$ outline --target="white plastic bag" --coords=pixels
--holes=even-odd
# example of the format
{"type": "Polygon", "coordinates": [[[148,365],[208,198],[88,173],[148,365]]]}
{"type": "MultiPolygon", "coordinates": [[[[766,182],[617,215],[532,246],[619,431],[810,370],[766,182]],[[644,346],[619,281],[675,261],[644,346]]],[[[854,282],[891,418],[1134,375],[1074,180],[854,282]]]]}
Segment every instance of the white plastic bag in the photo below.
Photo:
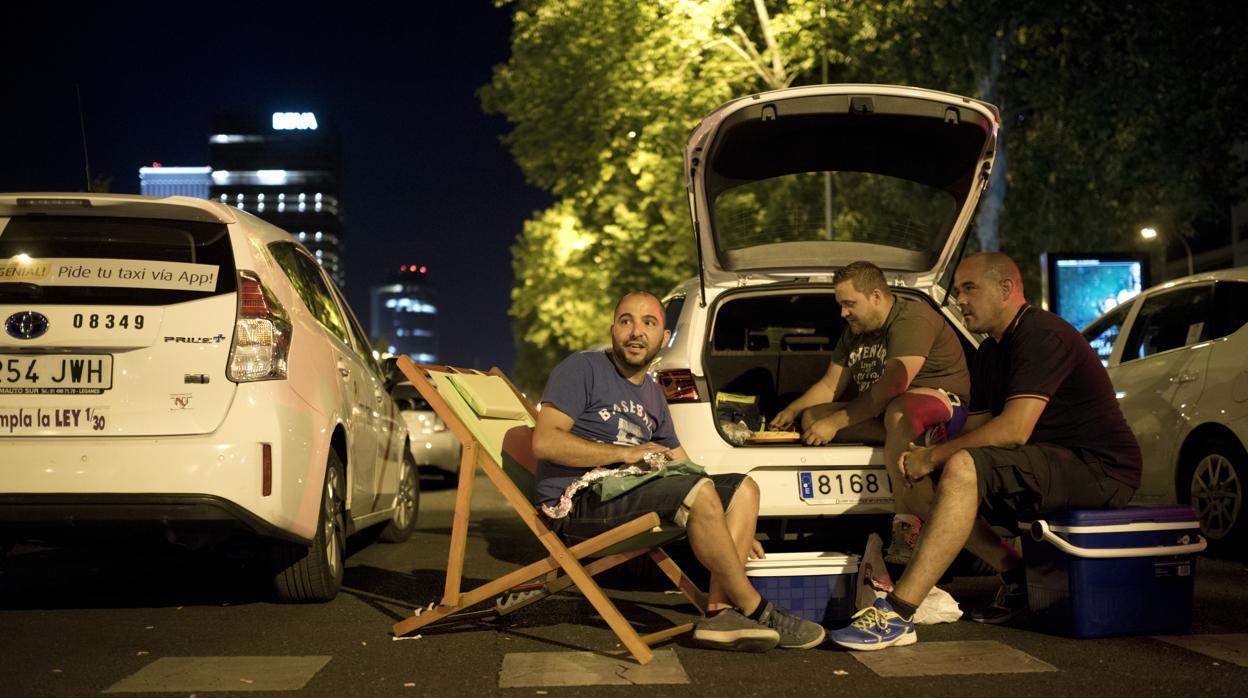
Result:
{"type": "Polygon", "coordinates": [[[946,591],[937,587],[933,586],[917,610],[913,619],[916,624],[933,624],[949,622],[956,622],[962,616],[962,612],[956,600],[946,591]]]}
{"type": "Polygon", "coordinates": [[[878,534],[872,533],[869,537],[860,562],[857,580],[857,590],[855,598],[855,607],[860,610],[873,604],[877,598],[883,598],[894,586],[884,561],[882,540],[878,534]]]}
{"type": "MultiPolygon", "coordinates": [[[[882,540],[878,534],[872,533],[869,537],[859,565],[855,602],[856,608],[860,610],[873,604],[877,598],[884,598],[893,588],[893,582],[884,561],[882,540]]],[[[916,611],[914,619],[915,624],[932,624],[957,621],[961,617],[962,612],[956,600],[946,591],[933,586],[916,611]]]]}

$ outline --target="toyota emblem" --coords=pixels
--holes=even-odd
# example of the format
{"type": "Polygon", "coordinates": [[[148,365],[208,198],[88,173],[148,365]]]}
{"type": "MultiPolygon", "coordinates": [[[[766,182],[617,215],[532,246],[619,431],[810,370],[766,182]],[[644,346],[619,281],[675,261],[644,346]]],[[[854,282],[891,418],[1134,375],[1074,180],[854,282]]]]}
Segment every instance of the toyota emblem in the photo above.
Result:
{"type": "Polygon", "coordinates": [[[49,326],[48,318],[40,313],[32,311],[22,311],[9,316],[5,323],[5,329],[9,336],[19,339],[35,339],[46,333],[49,326]]]}

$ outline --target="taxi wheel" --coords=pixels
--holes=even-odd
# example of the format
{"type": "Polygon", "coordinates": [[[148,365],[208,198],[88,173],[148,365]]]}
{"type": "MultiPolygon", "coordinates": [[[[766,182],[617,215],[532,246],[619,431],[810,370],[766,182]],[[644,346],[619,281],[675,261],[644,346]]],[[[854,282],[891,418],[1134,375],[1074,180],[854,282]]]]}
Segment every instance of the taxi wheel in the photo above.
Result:
{"type": "Polygon", "coordinates": [[[1231,439],[1218,437],[1206,441],[1188,461],[1189,478],[1186,489],[1192,505],[1200,519],[1201,533],[1212,543],[1224,546],[1245,538],[1247,513],[1245,498],[1248,493],[1248,457],[1241,446],[1231,439]]]}
{"type": "Polygon", "coordinates": [[[414,529],[419,509],[420,491],[418,466],[408,450],[402,463],[400,480],[396,497],[394,517],[385,527],[379,537],[382,542],[399,543],[409,539],[414,529]]]}
{"type": "Polygon", "coordinates": [[[270,542],[269,557],[275,593],[279,601],[291,603],[325,602],[333,599],[341,587],[344,575],[346,534],[345,523],[345,482],[342,465],[336,453],[331,448],[322,490],[321,509],[316,533],[311,545],[302,545],[281,541],[270,542]]]}

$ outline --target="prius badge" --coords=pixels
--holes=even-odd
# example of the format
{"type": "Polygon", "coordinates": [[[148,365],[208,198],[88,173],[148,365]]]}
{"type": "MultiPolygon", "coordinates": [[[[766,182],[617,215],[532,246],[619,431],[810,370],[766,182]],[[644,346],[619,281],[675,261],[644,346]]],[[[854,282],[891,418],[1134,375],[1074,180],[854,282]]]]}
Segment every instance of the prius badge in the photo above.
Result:
{"type": "Polygon", "coordinates": [[[5,323],[5,329],[8,335],[18,339],[35,339],[45,334],[49,326],[48,318],[40,313],[32,311],[22,311],[9,316],[5,323]]]}

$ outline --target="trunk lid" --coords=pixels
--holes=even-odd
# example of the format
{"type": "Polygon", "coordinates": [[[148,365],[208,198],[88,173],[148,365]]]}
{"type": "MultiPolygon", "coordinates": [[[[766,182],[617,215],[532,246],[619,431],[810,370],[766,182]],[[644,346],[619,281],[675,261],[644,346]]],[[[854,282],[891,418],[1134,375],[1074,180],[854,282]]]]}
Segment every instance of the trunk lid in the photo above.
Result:
{"type": "Polygon", "coordinates": [[[931,289],[957,253],[991,169],[1000,119],[994,106],[964,97],[918,88],[872,85],[818,85],[764,93],[729,102],[707,115],[691,135],[685,151],[686,178],[703,283],[729,285],[824,276],[856,259],[878,264],[894,284],[931,289]]]}

